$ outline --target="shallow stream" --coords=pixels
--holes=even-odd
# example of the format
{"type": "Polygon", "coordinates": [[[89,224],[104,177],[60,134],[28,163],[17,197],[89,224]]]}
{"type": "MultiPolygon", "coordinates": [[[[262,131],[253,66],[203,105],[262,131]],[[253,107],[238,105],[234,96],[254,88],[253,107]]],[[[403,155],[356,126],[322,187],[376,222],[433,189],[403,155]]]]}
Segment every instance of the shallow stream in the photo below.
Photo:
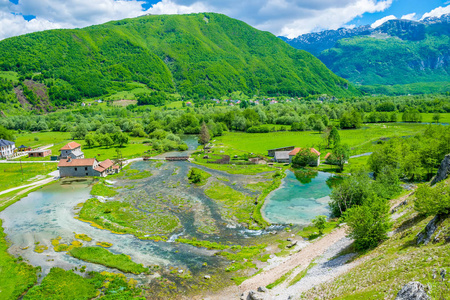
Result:
{"type": "MultiPolygon", "coordinates": [[[[118,180],[113,183],[120,191],[118,198],[123,200],[137,192],[147,194],[150,200],[156,195],[170,195],[187,199],[194,204],[191,210],[174,212],[181,222],[182,228],[173,233],[165,243],[138,239],[132,235],[118,234],[96,228],[87,223],[75,219],[74,207],[90,198],[90,191],[93,180],[65,180],[43,188],[29,195],[0,213],[0,218],[4,220],[3,226],[12,245],[9,250],[14,255],[24,257],[33,265],[42,267],[44,274],[48,273],[51,267],[57,266],[66,269],[86,265],[88,269],[98,271],[111,270],[105,267],[80,261],[62,252],[54,252],[50,240],[60,236],[63,243],[70,243],[74,238],[74,233],[83,233],[93,238],[92,242],[83,242],[85,246],[94,246],[96,242],[108,242],[114,244],[109,250],[114,253],[124,253],[130,256],[135,262],[150,265],[170,266],[189,270],[194,274],[203,270],[205,261],[210,269],[228,263],[223,257],[213,256],[214,252],[174,242],[178,236],[188,236],[224,243],[248,243],[250,238],[257,242],[258,237],[274,230],[280,230],[284,226],[271,226],[265,230],[253,231],[236,224],[231,224],[222,218],[217,204],[209,198],[197,187],[190,185],[186,179],[191,163],[187,162],[167,162],[161,165],[156,162],[139,161],[132,164],[131,169],[152,171],[153,176],[137,180],[118,180]],[[217,234],[207,235],[198,232],[196,225],[199,219],[207,218],[216,224],[217,234]],[[47,246],[48,250],[37,254],[34,249],[36,243],[47,246]]],[[[328,214],[328,196],[331,191],[326,182],[330,175],[320,171],[315,178],[307,178],[308,183],[301,183],[290,170],[280,188],[270,194],[263,209],[264,214],[270,222],[280,224],[294,223],[305,224],[317,214],[328,214]]],[[[213,176],[223,178],[222,183],[249,195],[257,195],[246,188],[246,184],[256,179],[254,176],[234,175],[200,166],[195,166],[208,172],[213,176]]]]}

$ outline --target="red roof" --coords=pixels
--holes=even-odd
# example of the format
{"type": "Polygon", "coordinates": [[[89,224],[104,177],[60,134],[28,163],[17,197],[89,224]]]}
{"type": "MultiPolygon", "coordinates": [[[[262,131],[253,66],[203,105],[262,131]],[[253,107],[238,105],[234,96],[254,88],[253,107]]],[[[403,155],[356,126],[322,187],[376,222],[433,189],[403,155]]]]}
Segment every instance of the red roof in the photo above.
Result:
{"type": "Polygon", "coordinates": [[[331,154],[332,153],[327,153],[324,158],[325,159],[327,159],[331,154]]]}
{"type": "Polygon", "coordinates": [[[92,166],[96,163],[96,159],[94,158],[79,159],[75,159],[67,158],[69,159],[60,160],[59,164],[58,162],[58,167],[77,167],[88,166],[92,166]]]}
{"type": "MultiPolygon", "coordinates": [[[[294,156],[303,148],[296,148],[290,152],[289,155],[290,156],[294,156]]],[[[321,153],[319,152],[314,148],[310,148],[311,152],[319,156],[320,156],[321,153]]]]}
{"type": "Polygon", "coordinates": [[[75,142],[70,142],[60,149],[60,151],[63,150],[71,150],[75,149],[79,147],[81,147],[81,145],[75,142]]]}
{"type": "Polygon", "coordinates": [[[100,163],[99,164],[97,168],[94,169],[99,172],[100,172],[100,173],[104,171],[110,167],[114,165],[114,163],[109,159],[106,160],[100,163]]]}

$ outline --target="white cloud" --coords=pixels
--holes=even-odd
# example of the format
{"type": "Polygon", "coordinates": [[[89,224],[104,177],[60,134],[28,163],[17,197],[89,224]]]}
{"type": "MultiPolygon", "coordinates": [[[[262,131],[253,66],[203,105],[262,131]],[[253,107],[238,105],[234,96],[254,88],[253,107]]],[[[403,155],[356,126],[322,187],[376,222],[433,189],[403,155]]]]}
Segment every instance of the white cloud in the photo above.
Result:
{"type": "Polygon", "coordinates": [[[301,34],[326,29],[337,29],[355,18],[364,14],[383,11],[391,6],[393,0],[227,0],[162,0],[145,11],[142,8],[143,0],[20,0],[18,5],[11,4],[8,0],[0,0],[0,11],[3,15],[0,19],[0,39],[36,30],[55,28],[71,28],[103,23],[112,20],[133,17],[148,13],[155,14],[180,14],[200,12],[213,12],[222,13],[245,22],[259,29],[269,31],[277,35],[295,37],[301,34]],[[26,15],[36,15],[36,19],[28,22],[19,16],[5,16],[11,12],[26,15]]]}
{"type": "Polygon", "coordinates": [[[371,27],[374,28],[375,28],[381,25],[387,21],[395,19],[397,19],[394,15],[391,15],[384,17],[378,20],[371,24],[371,27]]]}
{"type": "Polygon", "coordinates": [[[450,13],[450,5],[443,7],[440,6],[427,13],[424,14],[421,19],[422,20],[428,17],[440,17],[441,15],[448,14],[450,13]]]}
{"type": "Polygon", "coordinates": [[[409,14],[404,15],[400,18],[402,19],[411,20],[416,20],[416,13],[411,13],[409,14]]]}
{"type": "Polygon", "coordinates": [[[337,29],[355,18],[365,13],[370,13],[383,11],[392,5],[392,0],[244,0],[230,0],[226,1],[218,0],[164,0],[154,6],[155,10],[149,9],[153,14],[157,11],[176,11],[177,8],[185,11],[189,8],[192,12],[209,11],[221,13],[225,14],[231,17],[239,19],[261,30],[269,31],[277,35],[284,35],[292,38],[305,33],[326,29],[337,29]]]}

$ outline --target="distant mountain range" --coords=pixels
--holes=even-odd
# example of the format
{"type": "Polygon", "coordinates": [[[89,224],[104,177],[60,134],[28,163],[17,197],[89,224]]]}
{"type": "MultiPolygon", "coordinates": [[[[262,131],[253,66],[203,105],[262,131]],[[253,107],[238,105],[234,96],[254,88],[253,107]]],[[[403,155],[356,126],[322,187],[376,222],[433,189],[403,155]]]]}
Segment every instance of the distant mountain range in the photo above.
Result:
{"type": "Polygon", "coordinates": [[[251,96],[255,94],[305,96],[311,94],[326,94],[340,96],[357,95],[361,93],[347,81],[335,75],[314,56],[304,51],[294,49],[272,34],[258,30],[238,20],[214,12],[188,15],[151,15],[111,22],[79,29],[49,30],[6,39],[0,42],[0,71],[17,71],[26,78],[36,78],[49,87],[50,99],[73,101],[86,97],[96,97],[133,89],[137,83],[143,84],[149,89],[192,98],[210,98],[228,95],[234,91],[240,91],[251,96]]]}
{"type": "Polygon", "coordinates": [[[420,21],[403,20],[403,19],[390,20],[375,28],[369,25],[358,27],[352,29],[346,28],[306,34],[293,39],[280,38],[295,48],[308,51],[317,57],[336,74],[354,83],[366,85],[381,84],[387,85],[426,82],[450,81],[450,14],[439,17],[427,18],[420,21]]]}

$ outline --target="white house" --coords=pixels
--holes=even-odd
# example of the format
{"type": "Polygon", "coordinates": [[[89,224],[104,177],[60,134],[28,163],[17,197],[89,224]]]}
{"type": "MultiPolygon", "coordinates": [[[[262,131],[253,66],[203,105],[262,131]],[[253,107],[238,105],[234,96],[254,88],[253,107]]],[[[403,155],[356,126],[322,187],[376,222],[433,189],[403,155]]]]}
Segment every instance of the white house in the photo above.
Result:
{"type": "Polygon", "coordinates": [[[15,148],[15,143],[7,140],[1,139],[0,140],[0,158],[7,158],[13,155],[15,151],[16,147],[15,148]]]}
{"type": "Polygon", "coordinates": [[[81,145],[75,142],[71,142],[69,143],[60,149],[61,152],[60,159],[65,159],[69,158],[76,159],[80,159],[84,158],[84,154],[81,150],[81,145]]]}

